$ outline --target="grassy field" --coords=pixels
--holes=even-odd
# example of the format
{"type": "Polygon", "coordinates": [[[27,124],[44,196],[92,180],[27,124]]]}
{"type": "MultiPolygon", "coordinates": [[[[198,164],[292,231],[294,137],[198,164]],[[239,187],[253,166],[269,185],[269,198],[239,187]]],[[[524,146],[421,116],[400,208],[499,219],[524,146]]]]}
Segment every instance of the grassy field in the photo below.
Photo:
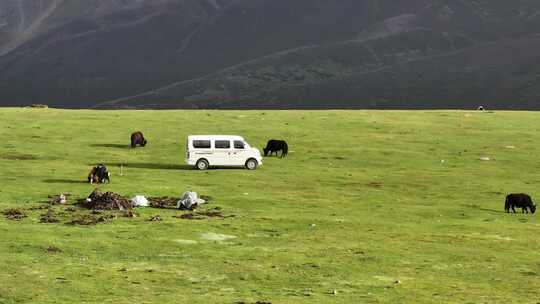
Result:
{"type": "Polygon", "coordinates": [[[43,210],[28,210],[28,217],[18,222],[0,217],[0,303],[253,303],[260,301],[275,303],[540,303],[540,215],[505,214],[504,198],[508,192],[526,192],[540,198],[540,113],[523,112],[397,111],[71,111],[48,109],[1,109],[0,114],[0,210],[45,205],[49,194],[71,193],[68,203],[87,196],[95,187],[83,182],[91,166],[102,161],[112,172],[112,183],[99,188],[125,195],[178,196],[188,189],[214,198],[204,209],[219,207],[227,218],[188,220],[172,217],[185,211],[141,208],[137,218],[122,218],[92,226],[67,225],[73,215],[56,206],[63,222],[48,225],[38,221],[43,210]],[[287,159],[265,158],[264,165],[255,171],[236,169],[191,170],[183,165],[185,142],[188,134],[239,134],[260,149],[270,137],[287,139],[291,151],[287,159]],[[128,149],[130,132],[142,129],[150,144],[144,149],[128,149]],[[163,222],[147,221],[153,215],[161,215],[163,222]],[[125,164],[123,177],[119,175],[119,163],[125,164]],[[227,240],[211,240],[226,235],[227,240]],[[491,161],[478,160],[486,155],[491,161]]]}

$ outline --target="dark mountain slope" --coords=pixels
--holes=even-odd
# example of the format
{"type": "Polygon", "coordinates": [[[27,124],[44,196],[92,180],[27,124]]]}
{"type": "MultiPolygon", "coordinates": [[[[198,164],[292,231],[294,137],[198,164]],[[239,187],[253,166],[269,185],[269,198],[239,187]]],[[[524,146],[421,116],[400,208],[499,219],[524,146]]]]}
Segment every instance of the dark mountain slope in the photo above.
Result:
{"type": "Polygon", "coordinates": [[[534,106],[537,101],[536,70],[528,67],[536,62],[537,47],[535,33],[540,27],[540,2],[527,0],[507,1],[497,0],[453,1],[335,0],[155,0],[151,1],[133,0],[6,0],[0,4],[0,104],[42,103],[70,107],[87,107],[96,105],[114,107],[360,107],[455,107],[485,102],[497,107],[534,106]],[[501,61],[496,59],[497,51],[508,57],[501,61]],[[504,83],[494,91],[492,85],[504,83]],[[518,56],[508,48],[521,51],[518,56]]]}
{"type": "Polygon", "coordinates": [[[536,101],[540,96],[540,53],[536,52],[540,47],[540,36],[512,39],[467,47],[468,41],[457,37],[441,36],[420,30],[401,35],[382,38],[372,41],[352,41],[329,46],[300,49],[267,57],[196,80],[184,82],[143,94],[100,104],[101,107],[171,107],[201,108],[209,107],[232,108],[282,108],[284,104],[294,108],[425,108],[451,108],[458,107],[473,108],[482,103],[490,107],[517,109],[540,109],[540,103],[536,101]],[[393,48],[390,53],[386,45],[394,43],[393,39],[404,39],[401,49],[393,48]]]}

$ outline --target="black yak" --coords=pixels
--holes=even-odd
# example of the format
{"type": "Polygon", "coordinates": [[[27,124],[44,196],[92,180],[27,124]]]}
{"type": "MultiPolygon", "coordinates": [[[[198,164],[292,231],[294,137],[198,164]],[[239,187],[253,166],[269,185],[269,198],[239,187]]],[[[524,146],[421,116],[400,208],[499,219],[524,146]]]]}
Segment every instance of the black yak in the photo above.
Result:
{"type": "Polygon", "coordinates": [[[276,140],[272,139],[268,141],[267,146],[263,149],[264,151],[264,156],[270,156],[275,152],[277,157],[279,151],[281,151],[281,158],[287,156],[288,152],[288,146],[285,140],[276,140]]]}
{"type": "Polygon", "coordinates": [[[138,131],[131,134],[131,147],[134,148],[138,145],[142,147],[143,147],[147,144],[147,140],[144,137],[142,133],[143,132],[138,131]]]}
{"type": "Polygon", "coordinates": [[[528,213],[528,209],[529,210],[534,214],[536,210],[536,206],[529,195],[527,194],[521,193],[517,193],[519,194],[511,194],[507,195],[505,202],[505,210],[508,214],[510,209],[515,213],[516,213],[515,208],[514,210],[515,207],[520,208],[522,209],[522,213],[528,213]]]}
{"type": "Polygon", "coordinates": [[[103,183],[107,182],[110,183],[110,174],[107,169],[105,165],[101,164],[96,165],[98,166],[93,167],[88,176],[88,181],[90,184],[97,183],[103,183]]]}

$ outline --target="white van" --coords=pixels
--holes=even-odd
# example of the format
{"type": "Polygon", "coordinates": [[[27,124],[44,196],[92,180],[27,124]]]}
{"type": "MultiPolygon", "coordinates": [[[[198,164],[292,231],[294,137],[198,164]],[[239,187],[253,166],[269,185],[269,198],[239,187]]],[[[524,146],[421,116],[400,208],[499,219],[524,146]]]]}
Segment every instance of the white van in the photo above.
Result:
{"type": "Polygon", "coordinates": [[[186,149],[186,164],[194,166],[200,170],[204,170],[211,166],[244,166],[250,170],[255,170],[257,166],[262,165],[262,157],[259,150],[251,147],[242,137],[229,135],[192,135],[188,137],[186,149]]]}

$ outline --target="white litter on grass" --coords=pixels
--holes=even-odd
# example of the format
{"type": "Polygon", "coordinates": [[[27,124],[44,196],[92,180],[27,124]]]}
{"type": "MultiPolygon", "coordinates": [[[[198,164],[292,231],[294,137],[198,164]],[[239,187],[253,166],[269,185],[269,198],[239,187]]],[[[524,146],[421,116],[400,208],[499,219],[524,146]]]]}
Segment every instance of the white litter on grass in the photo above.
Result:
{"type": "Polygon", "coordinates": [[[512,238],[507,236],[493,235],[486,235],[478,233],[474,233],[465,235],[464,236],[473,238],[497,240],[500,241],[514,241],[516,240],[512,238]]]}
{"type": "Polygon", "coordinates": [[[505,146],[505,148],[510,149],[515,149],[515,146],[511,145],[507,146],[505,146]]]}
{"type": "Polygon", "coordinates": [[[497,240],[508,241],[515,241],[515,239],[508,237],[501,236],[497,235],[489,235],[486,237],[492,238],[497,240]]]}
{"type": "Polygon", "coordinates": [[[198,242],[194,240],[180,239],[176,239],[178,240],[173,240],[176,242],[182,244],[187,244],[185,245],[194,244],[198,244],[198,242]]]}
{"type": "Polygon", "coordinates": [[[212,241],[225,241],[237,238],[236,236],[222,234],[214,233],[203,233],[202,235],[201,233],[201,238],[212,241]]]}
{"type": "Polygon", "coordinates": [[[490,157],[482,156],[484,157],[480,157],[480,160],[483,161],[490,161],[491,160],[490,157]]]}
{"type": "Polygon", "coordinates": [[[381,281],[386,282],[392,282],[397,283],[397,282],[401,283],[401,281],[399,279],[391,277],[385,276],[373,276],[373,278],[374,278],[381,281]]]}
{"type": "Polygon", "coordinates": [[[206,201],[202,199],[198,198],[198,196],[196,192],[184,192],[182,195],[181,199],[177,202],[177,208],[180,209],[184,208],[185,209],[193,209],[193,207],[196,207],[202,204],[206,203],[206,201]]]}
{"type": "Polygon", "coordinates": [[[149,203],[146,197],[141,195],[137,195],[131,199],[132,202],[135,207],[146,207],[150,204],[149,203]]]}

